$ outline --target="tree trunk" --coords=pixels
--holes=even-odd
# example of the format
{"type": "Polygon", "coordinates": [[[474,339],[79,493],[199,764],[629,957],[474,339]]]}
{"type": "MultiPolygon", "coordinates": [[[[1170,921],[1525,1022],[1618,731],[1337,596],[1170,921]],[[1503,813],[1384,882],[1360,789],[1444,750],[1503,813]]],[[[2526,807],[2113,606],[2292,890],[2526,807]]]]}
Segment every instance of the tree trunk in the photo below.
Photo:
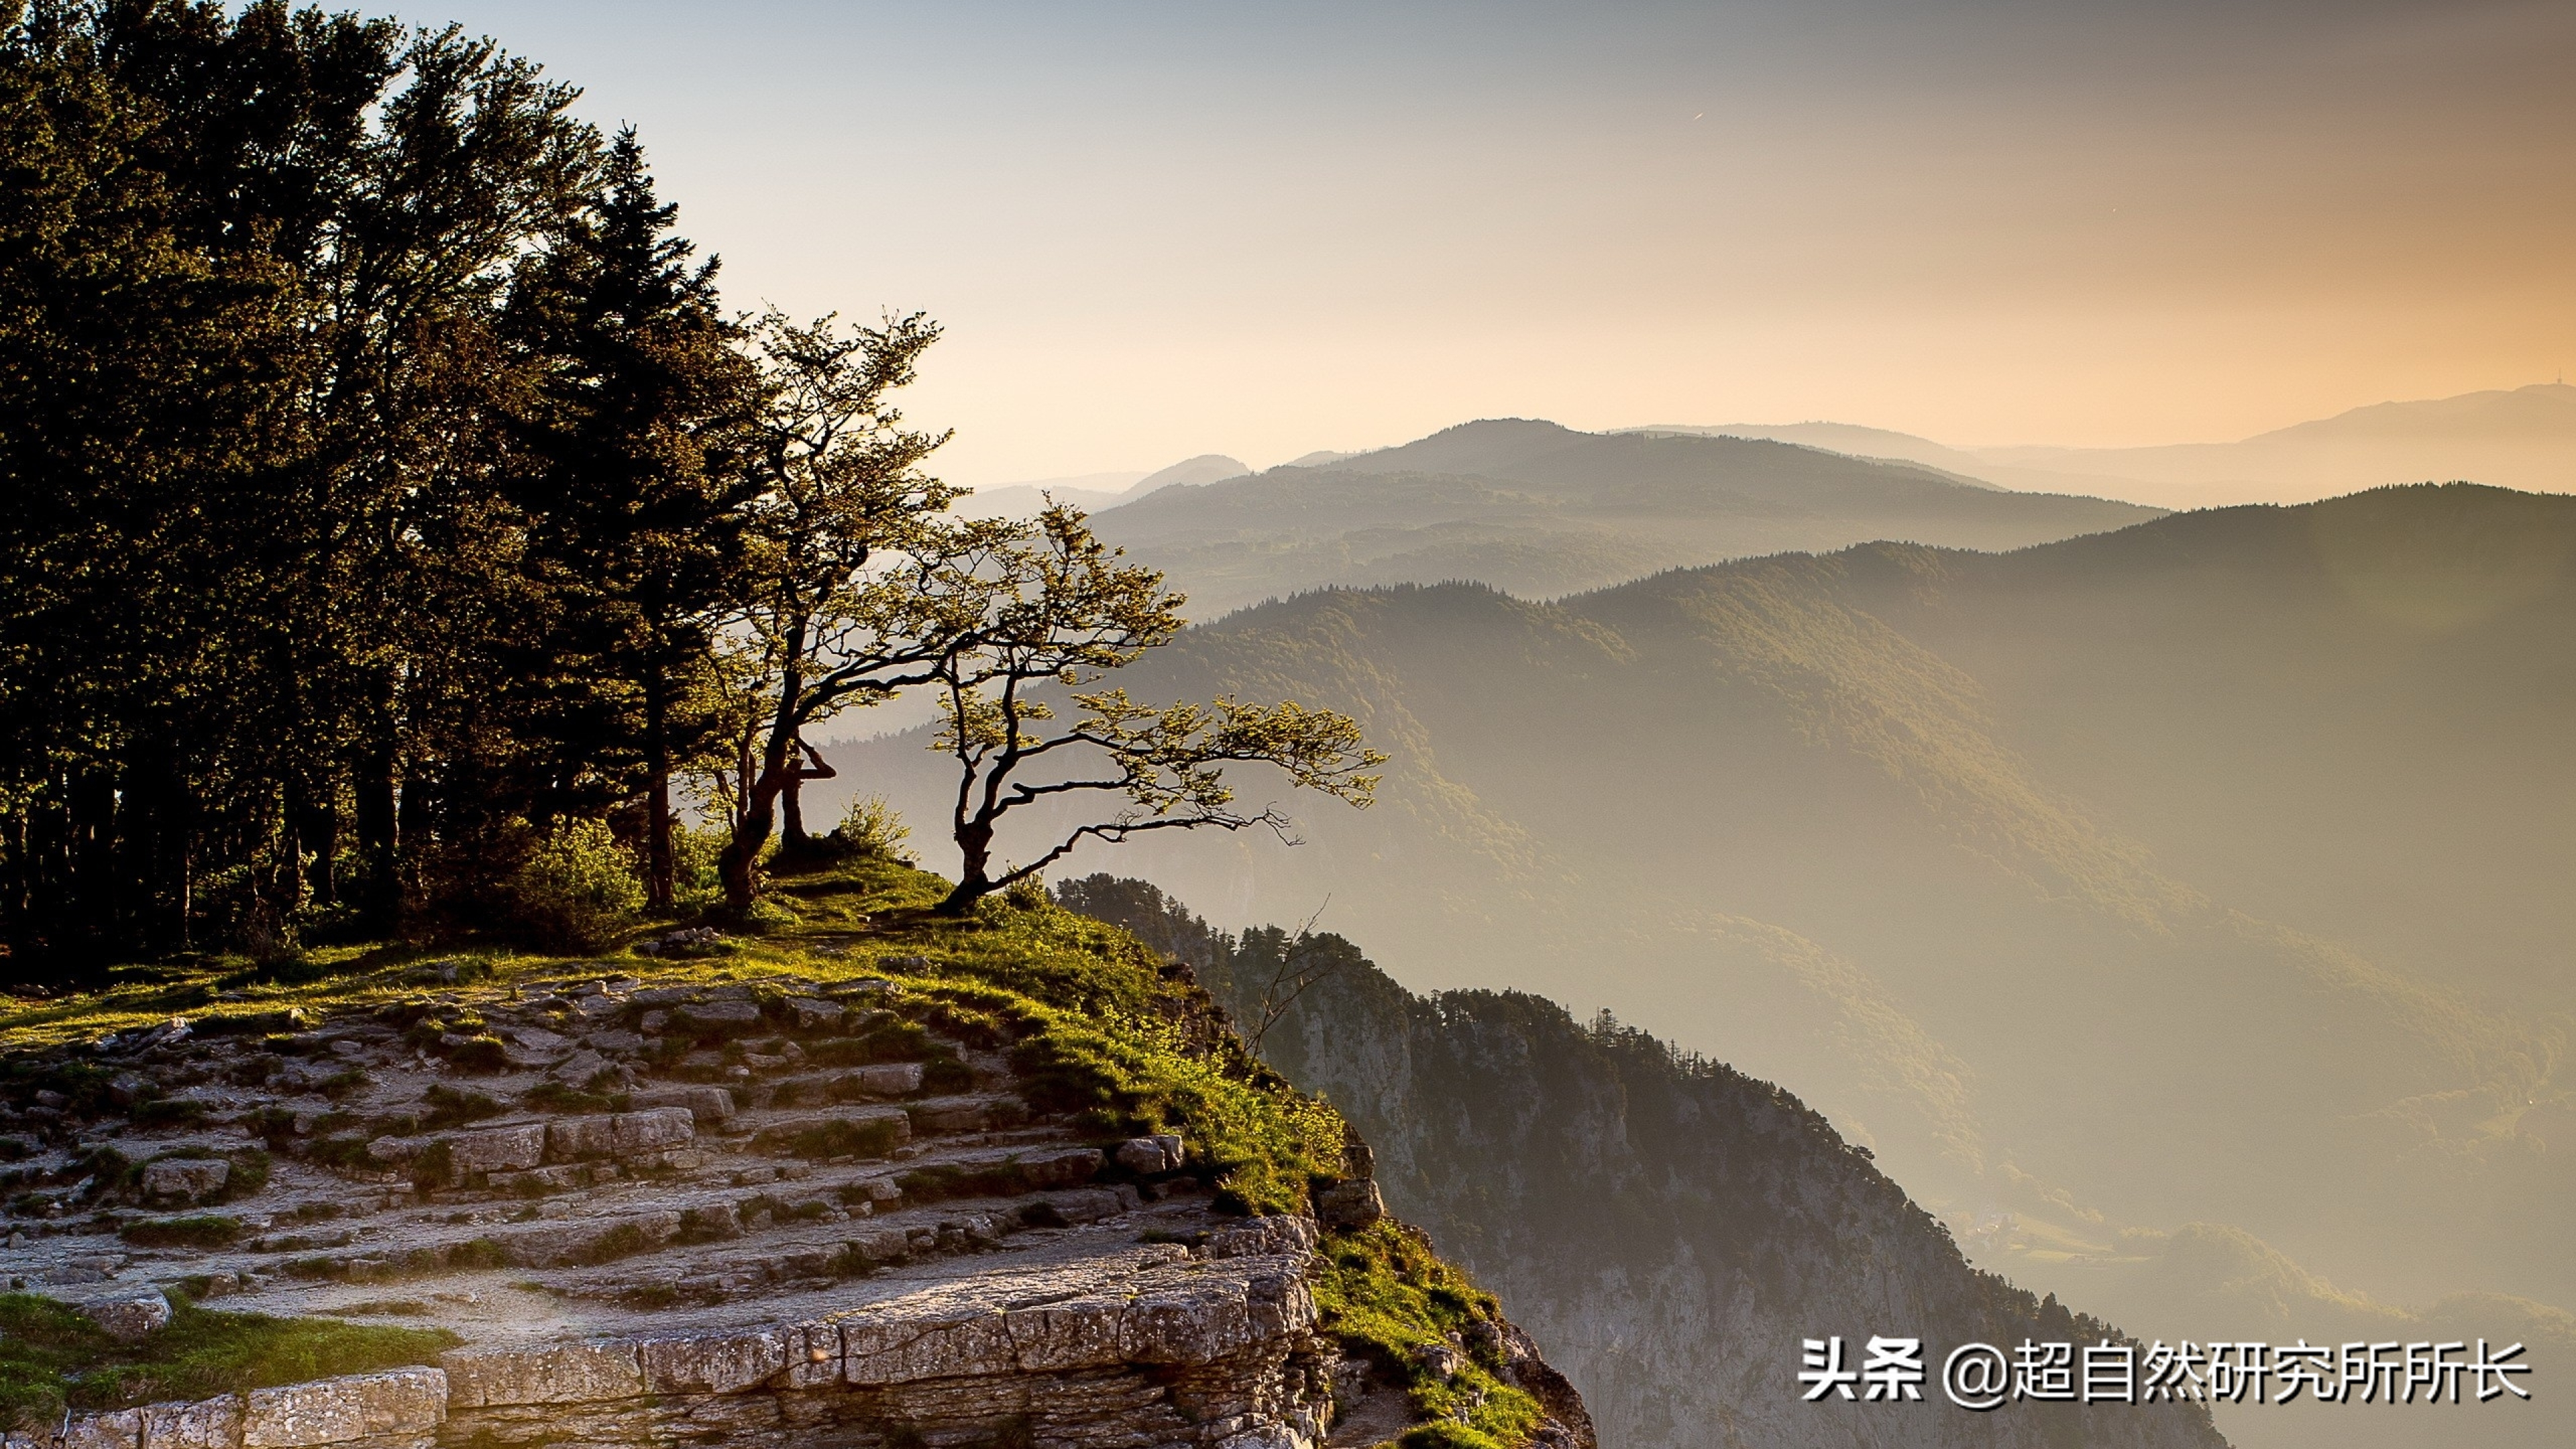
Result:
{"type": "Polygon", "coordinates": [[[961,916],[970,911],[976,901],[993,891],[988,872],[994,827],[986,821],[970,821],[957,826],[953,836],[961,851],[960,875],[956,885],[934,910],[942,916],[961,916]]]}
{"type": "Polygon", "coordinates": [[[754,778],[728,843],[719,858],[719,871],[728,908],[738,913],[750,910],[758,891],[757,862],[772,833],[776,801],[789,779],[785,770],[773,763],[767,763],[754,778]]]}
{"type": "Polygon", "coordinates": [[[647,885],[648,909],[658,915],[673,911],[676,897],[674,861],[671,836],[670,777],[665,681],[659,660],[648,666],[645,686],[648,781],[647,826],[648,876],[647,885]]]}
{"type": "Polygon", "coordinates": [[[395,726],[393,719],[394,682],[389,671],[379,671],[373,685],[368,728],[370,737],[357,762],[354,784],[354,821],[362,880],[358,884],[359,904],[365,928],[370,935],[390,935],[397,927],[401,908],[397,858],[398,835],[395,726]]]}
{"type": "Polygon", "coordinates": [[[792,768],[781,792],[781,835],[783,848],[790,853],[804,852],[809,846],[810,841],[804,826],[801,810],[801,794],[802,772],[792,768]]]}
{"type": "Polygon", "coordinates": [[[307,821],[298,831],[304,847],[313,857],[307,876],[313,901],[319,905],[332,905],[338,902],[338,878],[336,868],[340,826],[337,791],[326,778],[306,793],[307,821]]]}
{"type": "MultiPolygon", "coordinates": [[[[718,862],[728,908],[736,913],[749,911],[757,894],[757,861],[772,832],[775,808],[780,794],[794,789],[796,716],[802,702],[801,671],[792,662],[782,675],[779,696],[758,770],[746,788],[730,839],[718,862]]],[[[799,658],[805,636],[801,624],[790,633],[789,660],[799,658]]],[[[791,829],[801,830],[801,814],[796,813],[790,794],[791,829]]]]}

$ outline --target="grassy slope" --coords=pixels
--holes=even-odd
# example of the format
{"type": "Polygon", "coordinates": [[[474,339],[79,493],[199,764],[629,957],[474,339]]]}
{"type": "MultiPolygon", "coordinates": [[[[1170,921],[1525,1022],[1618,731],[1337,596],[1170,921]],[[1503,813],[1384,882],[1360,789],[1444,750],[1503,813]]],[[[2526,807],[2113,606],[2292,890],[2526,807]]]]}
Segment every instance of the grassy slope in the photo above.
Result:
{"type": "MultiPolygon", "coordinates": [[[[944,1035],[1007,1052],[1034,1107],[1076,1113],[1078,1124],[1106,1139],[1163,1130],[1181,1133],[1221,1206],[1257,1214],[1305,1210],[1311,1186],[1343,1176],[1345,1125],[1329,1106],[1299,1093],[1248,1054],[1212,998],[1127,932],[1047,905],[992,902],[973,920],[947,921],[927,914],[948,883],[891,861],[862,861],[784,880],[776,900],[794,920],[729,956],[689,961],[493,954],[439,959],[464,966],[451,1017],[513,993],[521,982],[617,972],[654,982],[891,979],[894,1008],[944,1035]]],[[[1410,1230],[1391,1223],[1331,1239],[1317,1293],[1329,1330],[1412,1388],[1418,1411],[1443,1422],[1410,1435],[1407,1443],[1475,1449],[1520,1442],[1540,1413],[1533,1400],[1494,1377],[1498,1359],[1440,1381],[1419,1366],[1410,1350],[1498,1316],[1498,1307],[1410,1230]]],[[[0,1037],[12,1086],[63,1079],[59,1048],[180,1014],[218,1030],[227,1018],[262,1025],[347,1012],[417,1015],[424,989],[404,979],[425,953],[382,945],[336,949],[264,974],[237,964],[123,973],[151,977],[96,993],[0,1007],[0,1037]]],[[[56,1333],[32,1364],[70,1384],[77,1402],[136,1402],[133,1393],[184,1382],[191,1393],[272,1381],[276,1363],[314,1363],[316,1373],[382,1366],[383,1344],[331,1336],[342,1325],[273,1321],[229,1330],[272,1347],[211,1360],[177,1340],[143,1352],[203,1365],[174,1378],[137,1369],[92,1337],[56,1333]]],[[[203,1335],[226,1316],[189,1310],[163,1336],[203,1335]]]]}
{"type": "Polygon", "coordinates": [[[66,1406],[94,1409],[192,1398],[427,1362],[460,1339],[446,1331],[214,1312],[177,1299],[169,1324],[139,1343],[121,1344],[60,1303],[29,1293],[0,1294],[0,1425],[35,1432],[54,1427],[66,1406]]]}

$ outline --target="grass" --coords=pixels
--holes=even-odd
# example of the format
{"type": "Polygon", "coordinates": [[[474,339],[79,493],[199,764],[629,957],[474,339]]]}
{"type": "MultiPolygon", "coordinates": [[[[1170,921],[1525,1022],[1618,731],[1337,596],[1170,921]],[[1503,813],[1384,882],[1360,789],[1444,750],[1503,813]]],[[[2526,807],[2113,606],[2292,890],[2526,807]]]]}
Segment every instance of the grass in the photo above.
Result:
{"type": "Polygon", "coordinates": [[[319,1378],[433,1362],[440,1351],[462,1341],[445,1330],[361,1325],[210,1311],[178,1298],[167,1326],[135,1344],[119,1343],[59,1302],[28,1294],[0,1294],[0,1421],[24,1431],[51,1429],[65,1409],[107,1409],[157,1401],[198,1398],[319,1378]]]}
{"type": "Polygon", "coordinates": [[[839,1157],[875,1158],[885,1156],[898,1142],[896,1123],[883,1120],[857,1122],[835,1119],[810,1128],[787,1132],[765,1132],[755,1139],[757,1145],[809,1159],[829,1159],[839,1157]]]}
{"type": "Polygon", "coordinates": [[[504,1104],[482,1092],[456,1089],[442,1084],[431,1084],[424,1096],[425,1111],[420,1118],[420,1129],[434,1131],[502,1115],[509,1109],[504,1104]]]}
{"type": "Polygon", "coordinates": [[[1415,1414],[1429,1421],[1397,1440],[1406,1449],[1501,1449],[1525,1442],[1545,1416],[1535,1399],[1501,1381],[1499,1348],[1489,1328],[1501,1319],[1496,1301],[1436,1255],[1419,1231],[1385,1219],[1365,1230],[1340,1236],[1327,1244],[1327,1261],[1312,1286],[1324,1330],[1372,1361],[1381,1376],[1406,1387],[1415,1414]],[[1462,1344],[1465,1362],[1446,1380],[1431,1371],[1421,1351],[1427,1344],[1462,1344]]]}
{"type": "Polygon", "coordinates": [[[118,1232],[125,1242],[144,1247],[183,1247],[210,1250],[229,1246],[241,1236],[244,1226],[238,1219],[220,1215],[194,1215],[126,1223],[118,1232]]]}

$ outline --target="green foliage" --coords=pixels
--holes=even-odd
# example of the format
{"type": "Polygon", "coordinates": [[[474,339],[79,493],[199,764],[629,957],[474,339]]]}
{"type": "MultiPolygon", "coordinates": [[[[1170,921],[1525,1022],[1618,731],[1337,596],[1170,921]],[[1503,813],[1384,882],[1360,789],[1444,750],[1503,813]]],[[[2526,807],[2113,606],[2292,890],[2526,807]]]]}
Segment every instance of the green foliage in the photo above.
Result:
{"type": "Polygon", "coordinates": [[[453,1145],[444,1138],[428,1143],[409,1163],[411,1181],[417,1191],[428,1192],[450,1185],[456,1177],[453,1145]]]}
{"type": "Polygon", "coordinates": [[[1211,703],[1155,706],[1132,701],[1124,688],[1099,688],[1102,678],[1173,642],[1186,622],[1160,572],[1131,563],[1096,536],[1078,510],[1051,505],[1034,524],[996,536],[961,567],[927,568],[919,587],[943,608],[972,621],[934,661],[944,720],[932,746],[952,758],[961,777],[951,834],[960,851],[960,878],[939,908],[954,916],[1022,880],[1032,880],[1087,840],[1111,844],[1166,830],[1267,828],[1286,836],[1290,823],[1275,805],[1250,813],[1238,808],[1225,772],[1231,765],[1261,763],[1283,770],[1289,782],[1364,808],[1372,802],[1386,756],[1366,748],[1355,720],[1290,701],[1265,706],[1222,695],[1211,703]],[[1026,863],[1005,866],[994,859],[997,831],[1010,812],[1039,803],[1077,805],[1103,795],[1117,803],[1112,818],[1076,825],[1026,863]],[[1067,747],[1081,747],[1096,764],[1041,787],[1013,777],[1028,760],[1067,747]],[[1068,695],[1067,717],[1041,691],[1060,688],[1068,695]]]}
{"type": "Polygon", "coordinates": [[[589,953],[607,948],[619,931],[636,921],[645,903],[645,890],[636,873],[634,853],[600,820],[575,820],[564,823],[539,843],[512,877],[513,904],[521,924],[534,940],[560,950],[589,953]]]}
{"type": "Polygon", "coordinates": [[[1089,1018],[1047,1011],[1012,1049],[1011,1059],[1033,1108],[1075,1112],[1098,1130],[1125,1134],[1180,1131],[1197,1147],[1202,1167],[1219,1185],[1219,1203],[1243,1211],[1271,1213],[1301,1210],[1310,1178],[1337,1174],[1346,1149],[1340,1117],[1319,1101],[1261,1086],[1227,1070],[1224,1062],[1190,1050],[1177,1029],[1157,1018],[1123,1017],[1089,1018]]]}
{"type": "Polygon", "coordinates": [[[450,1064],[461,1071],[489,1074],[505,1071],[509,1067],[506,1044],[496,1037],[485,1035],[471,1038],[447,1050],[447,1058],[450,1064]]]}
{"type": "Polygon", "coordinates": [[[920,1060],[936,1055],[954,1055],[934,1046],[922,1025],[887,1014],[867,1021],[854,1034],[823,1039],[805,1048],[808,1060],[819,1066],[838,1067],[920,1060]]]}
{"type": "Polygon", "coordinates": [[[720,898],[722,887],[718,864],[730,834],[720,829],[679,824],[672,831],[675,903],[683,913],[700,911],[720,898]]]}
{"type": "Polygon", "coordinates": [[[812,1159],[827,1159],[847,1156],[872,1158],[887,1155],[898,1141],[896,1124],[881,1119],[862,1122],[834,1119],[814,1127],[785,1132],[766,1132],[754,1140],[762,1147],[812,1159]]]}
{"type": "Polygon", "coordinates": [[[156,1099],[137,1102],[130,1113],[135,1127],[146,1129],[193,1126],[203,1122],[208,1112],[203,1102],[191,1099],[156,1099]]]}
{"type": "Polygon", "coordinates": [[[239,1238],[244,1226],[235,1218],[219,1215],[195,1215],[186,1217],[130,1222],[120,1227],[119,1236],[125,1241],[142,1247],[184,1247],[209,1250],[228,1246],[239,1238]]]}
{"type": "Polygon", "coordinates": [[[883,794],[872,794],[851,800],[840,823],[831,833],[831,839],[853,855],[905,864],[915,864],[913,856],[903,845],[912,832],[883,794]]]}
{"type": "Polygon", "coordinates": [[[0,1294],[0,1421],[28,1433],[50,1429],[65,1407],[96,1409],[175,1399],[198,1398],[325,1377],[432,1362],[440,1351],[462,1340],[445,1330],[371,1326],[209,1311],[183,1298],[173,1300],[170,1323],[137,1344],[120,1344],[60,1303],[30,1294],[0,1294]]]}
{"type": "Polygon", "coordinates": [[[418,1120],[420,1130],[439,1130],[501,1115],[508,1110],[504,1104],[484,1093],[468,1089],[460,1090],[441,1083],[432,1083],[424,1094],[425,1111],[418,1120]]]}
{"type": "MultiPolygon", "coordinates": [[[[540,1111],[570,1114],[596,1113],[615,1110],[616,1094],[578,1089],[559,1082],[550,1080],[541,1082],[522,1093],[519,1100],[522,1107],[540,1111]]],[[[601,1073],[599,1077],[606,1078],[613,1074],[601,1073]]]]}

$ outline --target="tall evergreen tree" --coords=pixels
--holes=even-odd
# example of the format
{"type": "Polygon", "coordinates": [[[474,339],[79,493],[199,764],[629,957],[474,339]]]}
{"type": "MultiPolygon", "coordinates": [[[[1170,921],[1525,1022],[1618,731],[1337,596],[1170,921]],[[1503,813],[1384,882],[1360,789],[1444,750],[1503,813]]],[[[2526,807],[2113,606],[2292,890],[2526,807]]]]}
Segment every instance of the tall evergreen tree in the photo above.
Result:
{"type": "Polygon", "coordinates": [[[713,259],[693,266],[694,247],[671,230],[677,207],[658,201],[640,143],[629,129],[610,148],[600,193],[513,289],[507,330],[529,361],[530,387],[512,402],[516,441],[522,451],[510,488],[530,520],[529,567],[551,604],[549,649],[583,678],[567,722],[596,760],[621,747],[632,751],[644,797],[648,897],[653,908],[668,911],[675,899],[672,780],[688,755],[713,737],[702,670],[742,560],[742,505],[752,492],[739,463],[758,402],[758,374],[735,346],[741,331],[720,310],[713,259]]]}

